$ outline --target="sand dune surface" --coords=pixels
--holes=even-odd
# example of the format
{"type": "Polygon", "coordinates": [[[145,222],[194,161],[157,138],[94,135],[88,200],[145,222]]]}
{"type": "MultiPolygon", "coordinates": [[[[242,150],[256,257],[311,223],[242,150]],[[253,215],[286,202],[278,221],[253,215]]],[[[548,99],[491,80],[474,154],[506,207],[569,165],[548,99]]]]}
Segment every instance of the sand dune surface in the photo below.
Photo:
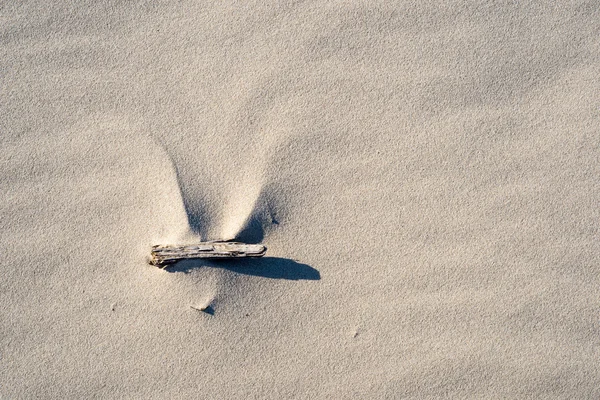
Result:
{"type": "Polygon", "coordinates": [[[229,1],[127,2],[109,0],[68,2],[2,1],[0,9],[0,399],[157,398],[258,399],[599,398],[600,296],[600,180],[600,4],[593,1],[534,2],[450,1],[229,1]],[[146,263],[152,244],[183,244],[216,239],[234,239],[268,246],[267,257],[243,261],[184,261],[163,270],[146,263]]]}

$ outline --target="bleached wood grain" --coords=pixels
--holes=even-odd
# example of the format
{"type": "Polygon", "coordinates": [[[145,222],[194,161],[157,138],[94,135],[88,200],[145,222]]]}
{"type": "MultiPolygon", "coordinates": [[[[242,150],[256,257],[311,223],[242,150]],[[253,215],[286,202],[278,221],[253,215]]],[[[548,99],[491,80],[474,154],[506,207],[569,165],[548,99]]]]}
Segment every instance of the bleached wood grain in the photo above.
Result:
{"type": "Polygon", "coordinates": [[[254,257],[262,257],[266,252],[266,246],[259,244],[248,244],[236,242],[203,242],[198,244],[181,246],[163,245],[156,245],[152,247],[150,264],[163,267],[183,259],[209,258],[231,258],[254,257]]]}

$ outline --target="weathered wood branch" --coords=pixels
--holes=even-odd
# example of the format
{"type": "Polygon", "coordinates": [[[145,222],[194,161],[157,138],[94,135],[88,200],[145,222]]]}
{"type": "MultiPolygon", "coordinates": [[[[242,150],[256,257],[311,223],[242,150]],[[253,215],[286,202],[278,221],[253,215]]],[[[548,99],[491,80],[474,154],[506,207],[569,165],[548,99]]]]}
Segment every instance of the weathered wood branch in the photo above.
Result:
{"type": "Polygon", "coordinates": [[[183,259],[191,259],[204,258],[208,259],[223,258],[260,257],[266,253],[266,246],[259,244],[248,244],[236,242],[203,242],[193,245],[178,246],[164,245],[156,245],[152,247],[150,263],[152,265],[164,267],[183,259]]]}

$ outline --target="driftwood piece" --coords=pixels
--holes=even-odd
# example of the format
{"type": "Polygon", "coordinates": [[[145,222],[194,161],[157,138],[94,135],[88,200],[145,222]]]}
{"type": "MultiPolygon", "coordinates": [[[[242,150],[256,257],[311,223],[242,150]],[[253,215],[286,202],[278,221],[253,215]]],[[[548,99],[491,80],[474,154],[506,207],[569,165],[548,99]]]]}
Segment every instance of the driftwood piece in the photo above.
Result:
{"type": "Polygon", "coordinates": [[[150,264],[164,267],[183,259],[190,259],[205,258],[209,259],[224,258],[261,257],[266,253],[266,246],[259,244],[248,244],[236,242],[205,242],[192,245],[179,246],[165,245],[156,245],[152,247],[150,264]]]}

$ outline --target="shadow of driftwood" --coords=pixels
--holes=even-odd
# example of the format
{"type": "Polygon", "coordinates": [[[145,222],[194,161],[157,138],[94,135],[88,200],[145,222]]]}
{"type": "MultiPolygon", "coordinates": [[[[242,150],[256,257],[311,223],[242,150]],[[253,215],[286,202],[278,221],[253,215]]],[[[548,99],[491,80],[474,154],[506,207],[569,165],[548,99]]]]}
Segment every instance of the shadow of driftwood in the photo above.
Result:
{"type": "Polygon", "coordinates": [[[220,268],[232,271],[240,274],[264,277],[274,279],[299,280],[320,280],[320,275],[319,271],[306,264],[299,263],[291,259],[272,257],[264,257],[260,258],[251,258],[220,260],[183,260],[164,269],[169,272],[182,272],[186,273],[194,269],[204,267],[220,268]]]}

